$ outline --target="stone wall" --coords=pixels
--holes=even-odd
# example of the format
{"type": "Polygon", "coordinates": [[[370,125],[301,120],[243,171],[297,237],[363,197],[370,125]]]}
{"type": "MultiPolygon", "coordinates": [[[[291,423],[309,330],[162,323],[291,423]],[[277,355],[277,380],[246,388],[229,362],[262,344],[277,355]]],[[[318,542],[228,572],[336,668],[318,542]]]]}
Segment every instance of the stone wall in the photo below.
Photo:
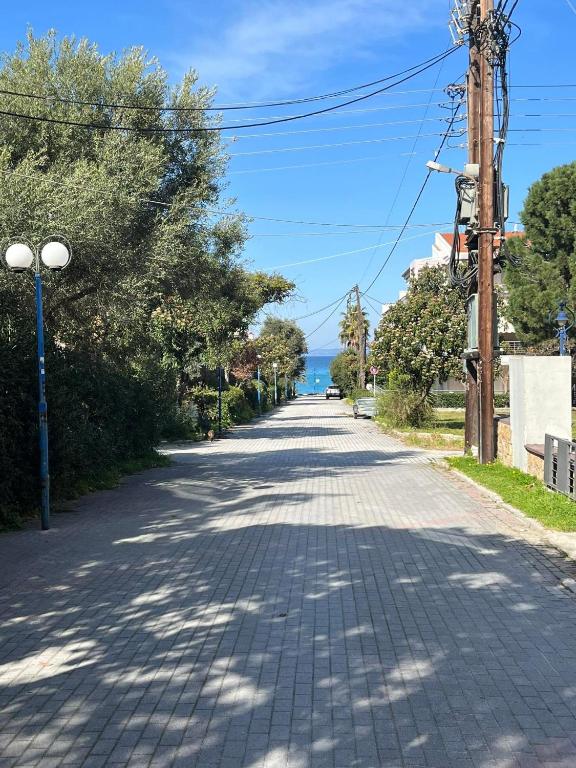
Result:
{"type": "Polygon", "coordinates": [[[543,482],[544,480],[544,459],[540,456],[534,454],[530,452],[527,452],[528,465],[527,470],[528,474],[532,475],[538,479],[543,482]]]}
{"type": "MultiPolygon", "coordinates": [[[[510,420],[509,418],[500,418],[497,424],[497,458],[499,462],[507,466],[513,466],[512,434],[510,420]]],[[[543,457],[532,451],[526,450],[527,463],[526,472],[540,480],[543,481],[544,477],[544,461],[543,457]]]]}
{"type": "Polygon", "coordinates": [[[497,423],[497,459],[503,464],[507,466],[513,466],[512,455],[512,438],[511,427],[509,418],[500,418],[497,423]]]}

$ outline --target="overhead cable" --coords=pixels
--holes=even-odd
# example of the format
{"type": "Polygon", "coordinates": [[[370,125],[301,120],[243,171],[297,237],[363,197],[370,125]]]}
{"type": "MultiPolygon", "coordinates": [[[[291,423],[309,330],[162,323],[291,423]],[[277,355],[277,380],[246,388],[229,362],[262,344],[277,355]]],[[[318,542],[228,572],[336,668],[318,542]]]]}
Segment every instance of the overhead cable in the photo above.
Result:
{"type": "Polygon", "coordinates": [[[350,291],[342,297],[339,303],[319,325],[312,331],[306,335],[306,339],[313,335],[324,326],[339,309],[346,298],[350,295],[350,291]]]}
{"type": "Polygon", "coordinates": [[[0,94],[35,100],[47,101],[51,104],[56,103],[79,106],[87,106],[102,109],[117,109],[127,111],[162,112],[177,113],[238,110],[268,108],[280,106],[289,106],[340,97],[396,79],[454,51],[452,47],[418,64],[382,78],[345,89],[314,96],[294,99],[279,100],[268,102],[248,102],[248,103],[216,105],[208,107],[185,107],[155,106],[120,103],[113,103],[102,101],[92,101],[63,97],[51,94],[41,94],[29,93],[6,89],[0,89],[0,94]]]}
{"type": "MultiPolygon", "coordinates": [[[[363,293],[367,293],[371,289],[378,279],[400,243],[405,230],[408,225],[413,214],[422,196],[433,171],[429,167],[427,173],[419,190],[412,206],[406,218],[405,223],[388,254],[375,276],[363,293]]],[[[436,161],[448,138],[452,123],[449,126],[435,154],[436,161]]],[[[452,116],[452,122],[456,119],[458,113],[461,105],[458,103],[452,116]]]]}
{"type": "Polygon", "coordinates": [[[0,110],[0,115],[37,122],[62,125],[94,130],[115,131],[121,131],[133,133],[155,134],[178,133],[190,134],[206,132],[218,132],[290,122],[335,111],[344,106],[360,102],[380,94],[405,81],[411,79],[424,72],[440,61],[454,53],[457,49],[456,47],[451,49],[441,57],[424,66],[392,84],[347,101],[332,106],[306,113],[302,113],[262,122],[252,122],[234,126],[227,125],[223,126],[219,125],[198,126],[193,128],[143,127],[136,127],[124,125],[114,125],[103,123],[88,123],[79,121],[25,114],[8,110],[0,110]]]}

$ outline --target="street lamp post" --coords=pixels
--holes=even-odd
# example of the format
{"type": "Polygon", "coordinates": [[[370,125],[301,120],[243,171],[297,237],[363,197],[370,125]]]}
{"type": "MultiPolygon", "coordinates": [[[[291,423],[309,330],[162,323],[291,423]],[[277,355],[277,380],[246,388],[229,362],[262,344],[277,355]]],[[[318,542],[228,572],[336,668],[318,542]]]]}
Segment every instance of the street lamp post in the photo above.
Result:
{"type": "Polygon", "coordinates": [[[567,305],[567,301],[561,299],[558,303],[558,311],[555,317],[553,319],[551,311],[549,318],[550,322],[556,321],[558,325],[558,328],[555,332],[559,340],[559,352],[560,356],[564,356],[568,354],[566,347],[568,330],[573,327],[575,319],[574,313],[567,305]]]}
{"type": "Polygon", "coordinates": [[[278,364],[277,362],[273,362],[272,367],[273,365],[274,375],[274,404],[277,405],[277,374],[278,364]]]}
{"type": "Polygon", "coordinates": [[[45,387],[45,364],[42,283],[40,271],[40,262],[53,271],[60,271],[68,265],[71,257],[70,249],[65,243],[54,239],[44,240],[38,247],[34,247],[25,242],[17,242],[4,246],[3,251],[4,259],[9,269],[14,272],[24,272],[34,266],[37,343],[39,441],[40,455],[41,511],[41,530],[50,529],[50,492],[49,469],[48,434],[47,407],[45,387]]]}
{"type": "Polygon", "coordinates": [[[288,388],[287,377],[287,373],[285,373],[284,376],[284,382],[285,398],[286,402],[288,399],[288,388]]]}
{"type": "Polygon", "coordinates": [[[218,437],[222,436],[221,435],[222,429],[222,367],[220,364],[218,367],[218,437]]]}
{"type": "Polygon", "coordinates": [[[261,391],[260,387],[261,383],[261,372],[260,365],[261,355],[257,355],[258,364],[257,367],[257,396],[259,415],[263,414],[262,413],[261,396],[261,391]]]}

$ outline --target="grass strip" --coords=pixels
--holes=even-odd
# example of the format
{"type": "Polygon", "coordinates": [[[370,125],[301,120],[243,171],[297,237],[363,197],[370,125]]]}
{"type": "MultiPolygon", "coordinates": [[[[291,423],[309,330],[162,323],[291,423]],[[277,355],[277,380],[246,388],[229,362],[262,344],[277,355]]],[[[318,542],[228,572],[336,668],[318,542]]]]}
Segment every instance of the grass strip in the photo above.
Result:
{"type": "Polygon", "coordinates": [[[551,491],[538,479],[515,468],[505,466],[497,462],[480,466],[474,457],[450,457],[446,459],[450,466],[460,471],[481,485],[497,493],[503,501],[513,506],[550,529],[567,532],[576,530],[576,504],[564,495],[551,491]]]}
{"type": "MultiPolygon", "coordinates": [[[[128,458],[117,463],[114,467],[100,469],[88,476],[76,478],[63,494],[54,493],[52,497],[51,511],[56,513],[68,511],[66,503],[92,492],[100,490],[110,490],[116,488],[124,477],[139,472],[154,468],[170,466],[172,462],[169,456],[161,454],[154,450],[142,456],[128,458]]],[[[7,510],[0,521],[0,533],[17,530],[23,528],[28,520],[34,519],[39,516],[39,508],[31,508],[25,510],[17,509],[7,510]]]]}

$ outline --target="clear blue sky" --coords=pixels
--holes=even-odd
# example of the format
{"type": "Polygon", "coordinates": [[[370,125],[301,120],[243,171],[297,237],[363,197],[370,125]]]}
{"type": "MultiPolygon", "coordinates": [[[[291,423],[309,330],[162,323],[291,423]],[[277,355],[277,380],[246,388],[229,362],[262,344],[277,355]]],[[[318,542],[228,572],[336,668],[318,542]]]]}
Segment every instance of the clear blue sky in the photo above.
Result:
{"type": "MultiPolygon", "coordinates": [[[[449,47],[448,0],[412,0],[411,4],[388,0],[221,0],[216,3],[170,0],[82,3],[33,1],[9,4],[3,11],[0,49],[11,52],[30,24],[38,35],[50,28],[91,39],[106,53],[141,44],[161,61],[175,83],[189,67],[197,68],[202,84],[219,86],[218,103],[293,98],[334,91],[377,79],[406,68],[449,47]]],[[[433,156],[448,113],[441,103],[449,101],[441,89],[461,79],[466,67],[466,50],[460,49],[444,63],[387,93],[332,114],[264,128],[239,130],[231,143],[227,194],[237,199],[237,208],[253,216],[332,223],[401,225],[425,175],[424,163],[433,156]]],[[[573,160],[576,147],[576,87],[543,87],[576,83],[573,68],[576,5],[570,0],[520,0],[513,16],[523,33],[511,51],[512,114],[504,177],[511,188],[511,221],[517,220],[528,186],[550,168],[573,160]]],[[[357,282],[367,287],[385,258],[397,230],[387,232],[292,224],[254,219],[245,255],[250,267],[281,272],[297,282],[299,298],[277,312],[284,317],[298,317],[332,302],[357,282]]],[[[402,287],[401,273],[411,259],[429,255],[434,231],[448,231],[455,207],[452,177],[434,173],[412,221],[421,226],[410,229],[369,294],[374,308],[366,306],[374,323],[379,301],[393,301],[402,287]]],[[[310,348],[336,344],[338,312],[309,341],[310,348]]],[[[453,167],[461,167],[466,158],[461,136],[439,158],[453,167]]],[[[325,312],[300,322],[307,333],[314,330],[329,313],[325,312]]],[[[252,118],[288,113],[286,109],[241,113],[252,118]]]]}

